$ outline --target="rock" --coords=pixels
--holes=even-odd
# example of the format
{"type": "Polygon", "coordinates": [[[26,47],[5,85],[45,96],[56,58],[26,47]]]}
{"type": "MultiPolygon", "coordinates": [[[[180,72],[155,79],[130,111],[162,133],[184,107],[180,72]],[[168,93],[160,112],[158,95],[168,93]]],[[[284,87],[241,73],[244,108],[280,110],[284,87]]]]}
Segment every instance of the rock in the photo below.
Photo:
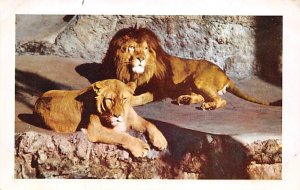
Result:
{"type": "Polygon", "coordinates": [[[67,25],[61,22],[61,17],[53,16],[40,16],[40,22],[36,16],[34,22],[29,22],[23,14],[21,19],[17,15],[17,36],[22,36],[22,38],[17,38],[16,51],[19,54],[52,54],[67,57],[83,58],[90,62],[101,63],[107,50],[110,40],[117,31],[123,28],[136,26],[141,27],[147,27],[157,34],[165,51],[173,55],[186,58],[210,60],[224,69],[230,77],[241,79],[258,74],[279,82],[281,81],[281,65],[282,24],[282,17],[228,16],[143,16],[139,15],[135,16],[120,16],[116,15],[110,16],[97,15],[85,16],[80,15],[72,18],[67,25]],[[35,40],[25,37],[34,35],[27,29],[40,25],[42,29],[50,26],[44,26],[42,20],[46,20],[48,24],[57,23],[63,25],[62,29],[53,31],[55,42],[44,38],[35,40]],[[27,32],[22,35],[23,30],[27,32]],[[28,42],[23,40],[28,38],[28,42]],[[274,78],[273,73],[277,73],[274,78]]]}
{"type": "MultiPolygon", "coordinates": [[[[255,150],[255,154],[262,154],[261,151],[266,150],[274,141],[261,142],[256,142],[248,146],[248,148],[227,136],[210,135],[209,140],[205,134],[198,132],[177,128],[175,129],[161,129],[168,140],[169,144],[168,150],[160,152],[154,149],[151,150],[145,158],[135,158],[127,151],[117,146],[98,143],[90,143],[82,132],[78,132],[71,134],[60,134],[52,132],[38,132],[30,131],[22,133],[16,135],[15,156],[15,178],[100,178],[105,179],[109,178],[120,179],[206,179],[281,179],[281,163],[267,163],[259,164],[251,153],[255,150]],[[258,146],[263,148],[257,149],[258,146]]],[[[140,138],[146,141],[146,139],[142,134],[132,133],[131,134],[140,138]]],[[[269,151],[270,154],[277,154],[277,151],[269,151]]]]}
{"type": "Polygon", "coordinates": [[[253,179],[281,179],[282,171],[282,164],[280,163],[276,163],[278,164],[271,164],[273,165],[265,164],[250,164],[247,168],[248,173],[250,174],[250,178],[253,179]]]}
{"type": "Polygon", "coordinates": [[[282,151],[281,142],[277,140],[269,140],[265,141],[256,141],[252,143],[253,144],[247,146],[249,150],[249,155],[251,158],[251,160],[258,164],[270,164],[281,163],[282,161],[282,151]]]}

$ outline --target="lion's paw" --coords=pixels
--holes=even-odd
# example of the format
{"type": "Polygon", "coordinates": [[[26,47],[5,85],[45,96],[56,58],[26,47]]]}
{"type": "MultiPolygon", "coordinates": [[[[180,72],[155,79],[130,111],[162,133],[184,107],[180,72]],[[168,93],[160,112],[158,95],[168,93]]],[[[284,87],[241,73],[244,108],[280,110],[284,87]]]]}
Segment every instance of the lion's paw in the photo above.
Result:
{"type": "Polygon", "coordinates": [[[191,104],[191,100],[192,100],[191,96],[187,95],[182,95],[178,97],[177,100],[178,105],[183,105],[181,104],[187,105],[191,104]]]}
{"type": "Polygon", "coordinates": [[[206,102],[202,104],[200,108],[203,110],[211,110],[216,109],[216,105],[215,102],[206,102]]]}

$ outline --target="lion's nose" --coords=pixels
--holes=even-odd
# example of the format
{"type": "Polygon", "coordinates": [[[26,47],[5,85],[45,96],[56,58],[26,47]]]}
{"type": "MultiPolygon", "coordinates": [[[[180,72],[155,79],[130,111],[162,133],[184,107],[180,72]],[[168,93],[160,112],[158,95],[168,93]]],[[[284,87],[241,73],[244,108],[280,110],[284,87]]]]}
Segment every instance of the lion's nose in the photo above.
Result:
{"type": "Polygon", "coordinates": [[[141,63],[144,59],[144,57],[137,57],[137,58],[141,63]]]}

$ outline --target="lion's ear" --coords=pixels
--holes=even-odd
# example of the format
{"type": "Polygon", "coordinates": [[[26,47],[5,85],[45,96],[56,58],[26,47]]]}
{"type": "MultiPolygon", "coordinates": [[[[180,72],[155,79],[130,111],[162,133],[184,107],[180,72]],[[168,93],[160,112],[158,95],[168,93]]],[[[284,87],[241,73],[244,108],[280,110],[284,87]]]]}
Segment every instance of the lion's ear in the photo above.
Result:
{"type": "Polygon", "coordinates": [[[137,86],[135,82],[128,82],[127,85],[129,88],[132,94],[134,94],[134,92],[137,86]]]}

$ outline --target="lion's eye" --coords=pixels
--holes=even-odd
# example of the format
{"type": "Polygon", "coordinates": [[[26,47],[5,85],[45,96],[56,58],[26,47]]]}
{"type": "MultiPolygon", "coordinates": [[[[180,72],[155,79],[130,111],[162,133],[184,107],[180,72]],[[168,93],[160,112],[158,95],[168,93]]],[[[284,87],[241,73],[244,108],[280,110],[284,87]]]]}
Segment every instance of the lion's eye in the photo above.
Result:
{"type": "Polygon", "coordinates": [[[123,100],[124,103],[127,99],[127,97],[124,97],[123,100]]]}
{"type": "Polygon", "coordinates": [[[135,49],[135,47],[133,46],[129,46],[128,50],[129,48],[129,51],[134,51],[135,49]]]}
{"type": "Polygon", "coordinates": [[[148,50],[148,47],[144,47],[144,50],[148,50]]]}

